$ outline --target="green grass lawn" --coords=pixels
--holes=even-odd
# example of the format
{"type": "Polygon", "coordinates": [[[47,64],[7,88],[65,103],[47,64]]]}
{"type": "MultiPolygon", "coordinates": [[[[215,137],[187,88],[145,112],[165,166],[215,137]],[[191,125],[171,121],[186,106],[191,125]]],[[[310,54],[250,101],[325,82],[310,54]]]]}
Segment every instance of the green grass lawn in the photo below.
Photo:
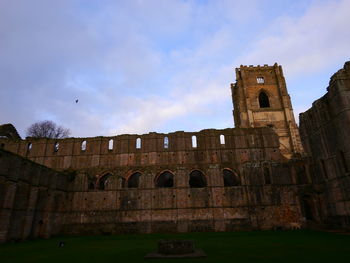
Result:
{"type": "Polygon", "coordinates": [[[217,263],[228,262],[291,262],[295,263],[304,262],[312,263],[325,262],[350,262],[350,235],[346,235],[322,232],[301,230],[297,231],[263,231],[241,232],[207,233],[165,234],[130,235],[96,236],[85,236],[75,237],[69,236],[52,238],[47,240],[38,240],[0,245],[0,263],[17,262],[42,262],[51,263],[58,262],[62,263],[73,262],[99,262],[103,263],[114,262],[167,262],[181,261],[192,262],[213,262],[217,263]],[[194,239],[196,247],[203,249],[207,256],[206,258],[190,259],[143,259],[144,255],[155,250],[159,239],[194,239]],[[63,239],[67,244],[62,248],[58,247],[58,242],[63,239]]]}

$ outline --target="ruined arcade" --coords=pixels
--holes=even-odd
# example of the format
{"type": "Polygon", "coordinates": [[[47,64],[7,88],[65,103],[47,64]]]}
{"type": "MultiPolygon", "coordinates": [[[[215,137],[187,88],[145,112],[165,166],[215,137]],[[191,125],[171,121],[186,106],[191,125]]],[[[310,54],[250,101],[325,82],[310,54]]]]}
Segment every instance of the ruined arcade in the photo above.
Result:
{"type": "Polygon", "coordinates": [[[140,135],[129,134],[107,137],[52,139],[20,138],[12,125],[0,125],[0,217],[0,242],[37,237],[47,237],[57,234],[99,234],[208,231],[227,231],[249,229],[285,229],[305,227],[316,224],[320,226],[348,227],[350,206],[349,182],[349,152],[346,133],[349,129],[350,68],[348,61],[343,68],[332,77],[327,94],[309,110],[301,116],[301,136],[305,151],[302,146],[281,65],[241,66],[236,69],[236,83],[231,85],[234,108],[233,113],[236,127],[221,130],[209,129],[196,132],[179,131],[167,134],[153,133],[140,135]],[[320,108],[329,115],[328,119],[323,119],[320,108]],[[336,143],[332,143],[334,133],[339,135],[336,143]],[[322,120],[326,125],[318,125],[322,120]]]}

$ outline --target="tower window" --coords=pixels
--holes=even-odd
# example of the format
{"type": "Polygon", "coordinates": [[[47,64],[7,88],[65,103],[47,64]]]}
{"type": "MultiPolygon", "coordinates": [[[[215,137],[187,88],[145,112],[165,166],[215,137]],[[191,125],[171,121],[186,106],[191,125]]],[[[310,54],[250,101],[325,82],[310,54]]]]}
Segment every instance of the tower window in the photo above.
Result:
{"type": "Polygon", "coordinates": [[[260,84],[264,84],[264,78],[262,77],[257,77],[257,83],[260,84]]]}
{"type": "Polygon", "coordinates": [[[141,149],[141,138],[137,138],[136,141],[136,149],[141,149]]]}
{"type": "Polygon", "coordinates": [[[269,108],[270,106],[269,99],[266,93],[262,91],[261,93],[260,91],[259,98],[259,102],[260,108],[269,108]]]}
{"type": "Polygon", "coordinates": [[[155,183],[156,187],[163,188],[169,188],[174,186],[174,177],[172,173],[168,171],[164,171],[166,172],[161,173],[157,179],[155,183]]]}

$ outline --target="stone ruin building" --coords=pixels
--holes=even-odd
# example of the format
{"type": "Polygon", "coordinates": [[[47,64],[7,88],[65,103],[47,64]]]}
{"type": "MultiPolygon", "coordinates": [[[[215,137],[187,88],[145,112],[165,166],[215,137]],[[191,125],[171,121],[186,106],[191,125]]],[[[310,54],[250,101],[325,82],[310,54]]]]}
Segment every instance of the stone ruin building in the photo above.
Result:
{"type": "Polygon", "coordinates": [[[40,237],[46,238],[58,234],[99,234],[243,230],[260,229],[285,229],[305,227],[326,227],[349,228],[350,197],[350,61],[344,67],[332,76],[326,94],[314,103],[310,109],[300,115],[300,129],[297,127],[281,66],[241,66],[236,69],[236,83],[231,85],[234,108],[233,114],[236,127],[219,130],[208,129],[197,132],[179,131],[167,134],[153,132],[141,135],[129,134],[107,137],[52,139],[27,138],[23,141],[11,124],[0,125],[0,242],[40,237]]]}

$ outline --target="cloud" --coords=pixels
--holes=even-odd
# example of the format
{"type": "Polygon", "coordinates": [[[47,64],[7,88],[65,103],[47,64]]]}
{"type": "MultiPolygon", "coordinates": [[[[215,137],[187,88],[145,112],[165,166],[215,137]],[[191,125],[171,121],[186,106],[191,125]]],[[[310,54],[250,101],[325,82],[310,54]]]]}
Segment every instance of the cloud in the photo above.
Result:
{"type": "Polygon", "coordinates": [[[284,66],[285,70],[291,76],[312,74],[321,70],[341,60],[349,59],[350,55],[350,31],[347,29],[350,22],[349,9],[350,11],[350,1],[346,0],[340,1],[315,1],[310,7],[302,16],[298,17],[283,16],[278,18],[269,28],[260,34],[256,42],[247,53],[236,60],[243,64],[261,64],[278,62],[284,66]]]}

